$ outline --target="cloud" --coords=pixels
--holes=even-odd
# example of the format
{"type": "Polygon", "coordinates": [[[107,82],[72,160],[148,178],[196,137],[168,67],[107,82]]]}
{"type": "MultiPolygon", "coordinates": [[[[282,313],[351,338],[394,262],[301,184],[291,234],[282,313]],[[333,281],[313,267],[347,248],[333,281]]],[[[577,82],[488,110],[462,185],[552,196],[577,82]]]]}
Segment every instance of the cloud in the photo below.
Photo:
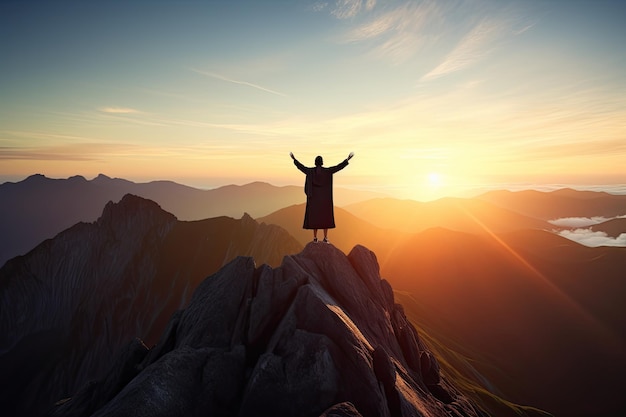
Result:
{"type": "Polygon", "coordinates": [[[134,153],[138,152],[138,147],[134,145],[93,142],[89,143],[71,144],[52,146],[26,147],[0,147],[0,160],[20,160],[43,161],[92,161],[105,159],[111,155],[134,153]]]}
{"type": "Polygon", "coordinates": [[[100,112],[114,114],[132,114],[141,113],[141,111],[135,109],[122,107],[103,107],[98,109],[100,112]]]}
{"type": "Polygon", "coordinates": [[[582,228],[602,223],[610,219],[600,216],[596,216],[592,217],[573,217],[561,218],[547,221],[551,224],[560,227],[582,228]]]}
{"type": "Polygon", "coordinates": [[[222,75],[212,72],[199,70],[191,67],[191,70],[199,74],[203,75],[224,81],[231,83],[242,85],[250,87],[266,92],[283,97],[287,97],[287,95],[283,93],[255,84],[246,81],[238,80],[226,77],[222,75]]]}
{"type": "MultiPolygon", "coordinates": [[[[380,8],[380,12],[368,14],[366,22],[359,18],[359,24],[347,32],[342,38],[342,42],[372,42],[372,53],[378,58],[390,58],[394,64],[401,64],[418,55],[421,63],[436,50],[451,51],[438,61],[431,64],[432,70],[422,77],[422,81],[431,80],[466,68],[487,56],[502,40],[505,35],[519,35],[532,28],[534,24],[527,24],[520,29],[521,18],[513,8],[501,7],[487,7],[485,2],[465,3],[456,3],[425,0],[420,2],[412,1],[405,1],[394,7],[380,8]],[[459,34],[463,35],[458,41],[459,34]]],[[[333,14],[337,17],[355,17],[360,10],[362,1],[346,1],[338,2],[338,6],[333,14]]]]}
{"type": "Polygon", "coordinates": [[[440,21],[441,10],[436,2],[425,1],[420,3],[410,2],[378,15],[348,31],[342,38],[342,42],[351,43],[369,41],[375,42],[371,52],[378,58],[390,58],[394,64],[403,63],[418,53],[428,40],[433,40],[436,36],[425,29],[428,25],[432,26],[440,21]]]}
{"type": "Polygon", "coordinates": [[[536,22],[535,22],[528,24],[515,31],[514,32],[515,35],[520,35],[533,28],[536,24],[536,22]]]}
{"type": "Polygon", "coordinates": [[[363,8],[367,11],[371,11],[376,5],[376,0],[336,0],[334,8],[331,10],[331,14],[335,17],[339,19],[349,19],[355,17],[363,8]]]}
{"type": "Polygon", "coordinates": [[[147,126],[163,126],[163,124],[161,123],[148,113],[136,109],[119,107],[100,107],[96,113],[66,114],[65,116],[76,120],[87,121],[103,120],[109,123],[112,121],[116,121],[147,126]]]}
{"type": "Polygon", "coordinates": [[[353,29],[349,31],[344,40],[348,42],[356,42],[371,39],[385,35],[392,35],[405,32],[411,32],[418,36],[425,25],[437,16],[441,12],[434,2],[424,2],[422,3],[408,3],[377,16],[371,20],[359,25],[353,29]]]}
{"type": "Polygon", "coordinates": [[[569,217],[556,219],[548,221],[549,223],[559,227],[578,228],[583,228],[594,225],[600,224],[610,220],[626,218],[626,215],[622,216],[618,216],[607,218],[602,216],[584,217],[569,217]]]}
{"type": "Polygon", "coordinates": [[[493,48],[493,41],[500,37],[506,27],[501,21],[492,19],[485,19],[475,26],[468,34],[464,36],[452,51],[448,54],[444,60],[431,71],[422,77],[422,81],[430,80],[455,72],[462,70],[472,65],[490,53],[493,48]]]}
{"type": "Polygon", "coordinates": [[[564,230],[558,233],[559,235],[588,247],[611,246],[622,247],[626,247],[626,233],[621,234],[615,238],[609,237],[605,232],[597,231],[593,231],[590,229],[577,229],[573,230],[564,230]]]}
{"type": "Polygon", "coordinates": [[[309,9],[313,11],[314,12],[321,12],[325,10],[328,6],[328,2],[323,2],[319,1],[321,2],[317,2],[311,5],[309,9]]]}
{"type": "Polygon", "coordinates": [[[63,135],[46,132],[29,131],[17,130],[8,130],[6,131],[0,131],[0,135],[4,136],[5,135],[17,138],[18,143],[22,142],[24,138],[27,139],[41,139],[47,141],[61,141],[65,140],[74,141],[89,141],[90,139],[83,136],[71,135],[63,135]]]}

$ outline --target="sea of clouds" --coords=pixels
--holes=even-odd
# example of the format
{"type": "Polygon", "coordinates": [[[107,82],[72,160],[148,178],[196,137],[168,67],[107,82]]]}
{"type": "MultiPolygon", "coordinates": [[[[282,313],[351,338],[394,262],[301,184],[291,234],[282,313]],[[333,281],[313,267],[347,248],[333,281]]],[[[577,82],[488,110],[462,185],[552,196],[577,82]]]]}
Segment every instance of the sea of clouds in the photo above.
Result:
{"type": "Polygon", "coordinates": [[[591,217],[572,217],[550,220],[549,223],[559,227],[564,227],[570,229],[559,230],[557,233],[561,236],[581,244],[589,247],[608,246],[626,247],[626,233],[622,233],[616,237],[608,236],[606,232],[592,230],[591,226],[599,224],[617,218],[626,218],[626,215],[610,218],[606,218],[601,216],[591,217]]]}

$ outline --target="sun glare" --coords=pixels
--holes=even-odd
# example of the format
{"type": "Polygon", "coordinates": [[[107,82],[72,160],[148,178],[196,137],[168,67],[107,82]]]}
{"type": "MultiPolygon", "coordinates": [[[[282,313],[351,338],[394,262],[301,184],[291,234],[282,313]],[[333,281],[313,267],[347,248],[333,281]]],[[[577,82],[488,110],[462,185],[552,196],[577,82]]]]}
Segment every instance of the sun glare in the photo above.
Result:
{"type": "Polygon", "coordinates": [[[439,188],[442,184],[442,179],[440,174],[435,172],[432,172],[427,175],[427,182],[430,187],[435,188],[439,188]]]}

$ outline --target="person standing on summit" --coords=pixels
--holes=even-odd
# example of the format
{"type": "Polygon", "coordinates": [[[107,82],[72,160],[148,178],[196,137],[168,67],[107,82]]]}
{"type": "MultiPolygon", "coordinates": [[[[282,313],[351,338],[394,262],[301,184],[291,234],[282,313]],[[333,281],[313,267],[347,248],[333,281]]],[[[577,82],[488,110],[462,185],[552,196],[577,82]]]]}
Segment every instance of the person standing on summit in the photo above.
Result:
{"type": "Polygon", "coordinates": [[[348,165],[350,159],[355,155],[352,151],[342,163],[332,167],[323,167],[323,159],[320,155],[315,158],[315,167],[306,167],[295,158],[294,154],[290,151],[290,155],[293,160],[296,167],[306,175],[305,186],[305,193],[307,197],[303,228],[313,230],[313,242],[318,242],[317,235],[318,229],[323,229],[324,235],[323,242],[328,243],[327,233],[329,228],[335,228],[334,216],[333,193],[333,174],[344,168],[348,165]]]}

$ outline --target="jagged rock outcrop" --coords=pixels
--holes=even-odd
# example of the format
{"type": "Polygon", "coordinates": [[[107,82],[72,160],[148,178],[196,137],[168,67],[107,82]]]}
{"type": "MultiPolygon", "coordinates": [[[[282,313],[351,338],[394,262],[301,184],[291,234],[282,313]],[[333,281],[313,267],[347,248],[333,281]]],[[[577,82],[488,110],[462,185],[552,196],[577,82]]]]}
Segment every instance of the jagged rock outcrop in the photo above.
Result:
{"type": "Polygon", "coordinates": [[[249,255],[262,262],[277,266],[285,253],[296,253],[303,248],[280,227],[257,223],[246,214],[241,220],[223,217],[183,223],[149,200],[127,194],[119,203],[109,203],[95,223],[79,223],[38,246],[26,255],[9,260],[0,270],[0,407],[3,415],[28,416],[42,414],[59,398],[75,392],[88,381],[101,377],[111,367],[113,354],[134,337],[140,337],[150,346],[156,342],[174,312],[187,305],[193,292],[200,282],[239,255],[249,255]]]}
{"type": "Polygon", "coordinates": [[[311,243],[299,254],[285,257],[280,267],[274,269],[267,265],[257,267],[251,257],[238,257],[198,286],[187,308],[174,314],[158,343],[149,350],[138,339],[129,343],[105,377],[86,386],[70,398],[61,402],[49,414],[53,416],[254,416],[390,416],[485,416],[481,410],[439,374],[438,364],[405,316],[402,307],[395,303],[391,287],[380,275],[375,254],[358,245],[346,256],[332,245],[311,243]]]}

